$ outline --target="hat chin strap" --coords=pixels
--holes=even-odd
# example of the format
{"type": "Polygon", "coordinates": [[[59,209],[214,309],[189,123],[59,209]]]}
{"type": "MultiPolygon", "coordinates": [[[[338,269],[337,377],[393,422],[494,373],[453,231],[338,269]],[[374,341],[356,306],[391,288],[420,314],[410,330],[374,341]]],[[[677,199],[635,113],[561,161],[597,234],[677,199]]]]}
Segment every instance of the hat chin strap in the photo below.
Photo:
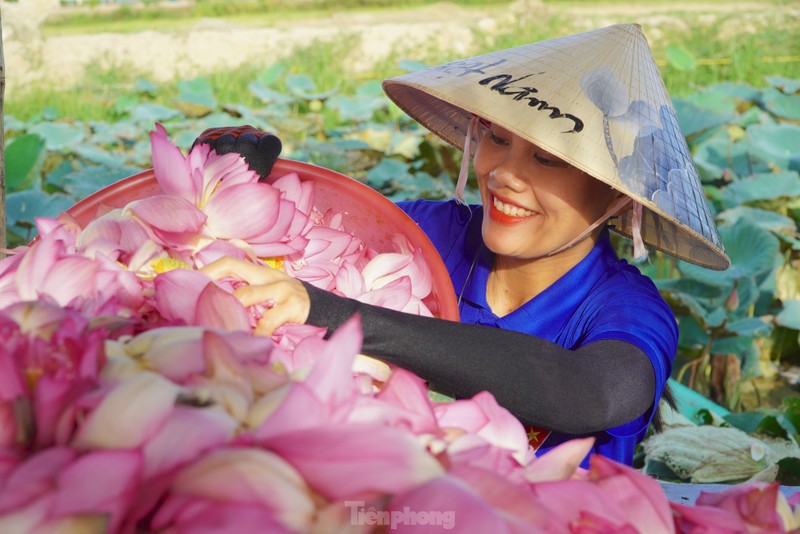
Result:
{"type": "MultiPolygon", "coordinates": [[[[540,257],[550,257],[571,248],[585,239],[599,226],[604,223],[610,218],[620,213],[628,204],[633,203],[635,207],[638,203],[634,202],[630,197],[624,196],[612,203],[604,214],[602,215],[586,229],[566,244],[540,257]]],[[[638,239],[642,240],[640,234],[638,239]]]]}
{"type": "Polygon", "coordinates": [[[459,175],[454,196],[459,203],[466,205],[467,203],[464,197],[464,193],[468,178],[469,172],[469,165],[472,158],[472,139],[474,135],[479,144],[483,136],[483,130],[479,127],[480,121],[479,116],[473,115],[467,127],[467,131],[464,145],[464,149],[461,162],[459,175]]]}

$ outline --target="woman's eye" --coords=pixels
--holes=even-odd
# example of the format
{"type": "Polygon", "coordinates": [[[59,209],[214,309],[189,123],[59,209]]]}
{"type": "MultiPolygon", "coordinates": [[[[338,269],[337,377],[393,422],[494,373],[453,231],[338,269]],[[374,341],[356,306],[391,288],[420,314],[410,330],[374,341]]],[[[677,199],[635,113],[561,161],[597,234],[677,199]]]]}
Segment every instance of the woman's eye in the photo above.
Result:
{"type": "Polygon", "coordinates": [[[506,140],[500,137],[496,134],[494,133],[490,133],[490,138],[494,143],[499,145],[504,146],[508,144],[506,140]]]}
{"type": "Polygon", "coordinates": [[[558,167],[565,167],[569,165],[565,161],[558,159],[549,159],[539,154],[535,154],[534,159],[540,164],[545,166],[558,167]]]}

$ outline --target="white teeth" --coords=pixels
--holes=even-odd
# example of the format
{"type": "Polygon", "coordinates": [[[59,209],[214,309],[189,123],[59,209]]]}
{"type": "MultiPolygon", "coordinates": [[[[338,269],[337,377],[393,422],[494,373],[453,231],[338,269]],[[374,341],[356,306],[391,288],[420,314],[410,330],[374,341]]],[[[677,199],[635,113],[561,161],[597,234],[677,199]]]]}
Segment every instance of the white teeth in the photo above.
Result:
{"type": "Polygon", "coordinates": [[[533,215],[533,211],[521,208],[508,204],[502,202],[495,197],[493,197],[493,204],[496,209],[501,212],[507,215],[514,217],[525,217],[533,215]]]}

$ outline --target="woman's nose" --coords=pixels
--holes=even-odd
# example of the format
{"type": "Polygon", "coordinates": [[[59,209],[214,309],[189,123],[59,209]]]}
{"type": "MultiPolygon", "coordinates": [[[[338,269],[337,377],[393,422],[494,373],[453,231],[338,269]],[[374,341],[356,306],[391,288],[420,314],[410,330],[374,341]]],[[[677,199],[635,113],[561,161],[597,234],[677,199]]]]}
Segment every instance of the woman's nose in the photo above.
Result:
{"type": "Polygon", "coordinates": [[[529,164],[529,161],[523,162],[517,157],[511,155],[503,159],[490,173],[491,178],[497,187],[505,187],[513,191],[520,191],[526,186],[525,175],[525,163],[529,164]]]}

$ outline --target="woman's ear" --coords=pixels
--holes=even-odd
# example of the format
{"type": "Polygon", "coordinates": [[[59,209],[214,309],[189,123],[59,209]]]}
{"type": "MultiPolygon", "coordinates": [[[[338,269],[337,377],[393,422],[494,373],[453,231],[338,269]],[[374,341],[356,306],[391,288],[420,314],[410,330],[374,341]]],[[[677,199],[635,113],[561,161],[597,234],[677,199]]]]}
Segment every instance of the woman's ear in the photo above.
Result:
{"type": "Polygon", "coordinates": [[[632,208],[632,200],[628,195],[623,192],[616,190],[612,186],[613,193],[608,204],[607,210],[612,212],[611,217],[615,217],[619,216],[632,208]]]}

